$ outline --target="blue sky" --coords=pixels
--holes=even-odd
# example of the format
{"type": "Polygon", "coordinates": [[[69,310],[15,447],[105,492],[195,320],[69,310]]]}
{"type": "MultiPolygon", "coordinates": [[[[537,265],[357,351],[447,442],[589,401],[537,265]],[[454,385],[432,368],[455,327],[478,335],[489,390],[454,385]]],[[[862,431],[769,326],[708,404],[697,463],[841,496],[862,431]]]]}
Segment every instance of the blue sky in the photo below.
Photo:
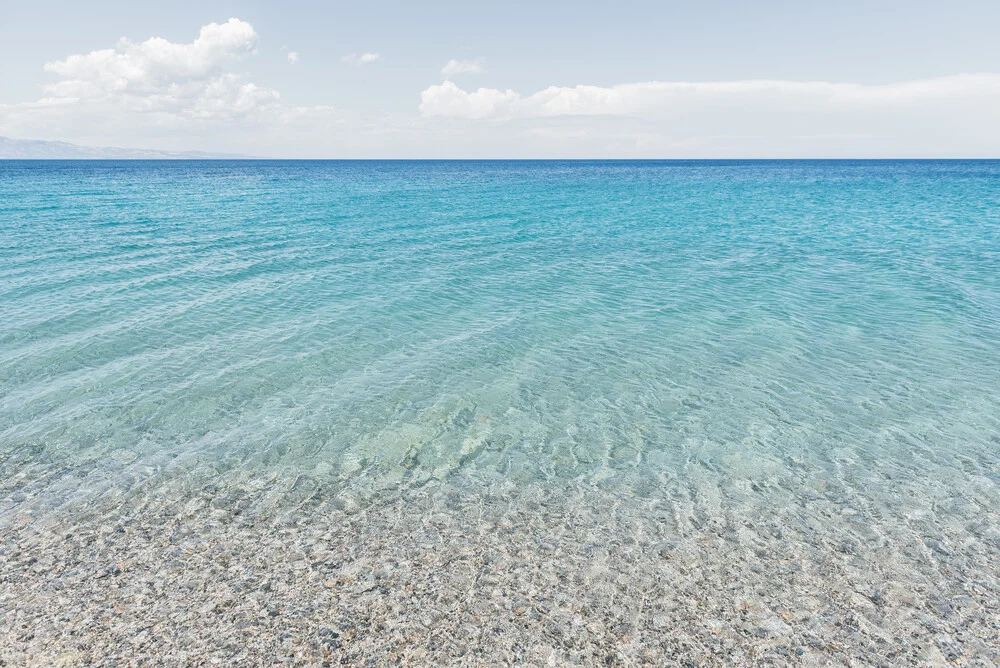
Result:
{"type": "Polygon", "coordinates": [[[1000,2],[547,2],[369,2],[53,2],[8,2],[0,26],[0,135],[91,144],[239,152],[278,157],[823,157],[1000,156],[1000,2]]]}

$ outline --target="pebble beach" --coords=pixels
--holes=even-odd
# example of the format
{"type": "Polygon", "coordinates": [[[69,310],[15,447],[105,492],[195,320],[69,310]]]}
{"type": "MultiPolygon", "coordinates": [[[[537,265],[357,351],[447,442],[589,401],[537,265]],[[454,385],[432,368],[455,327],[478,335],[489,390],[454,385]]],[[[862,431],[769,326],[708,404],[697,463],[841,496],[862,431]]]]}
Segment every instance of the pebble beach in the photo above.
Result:
{"type": "Polygon", "coordinates": [[[1000,658],[999,500],[987,487],[973,503],[923,498],[924,511],[885,515],[848,489],[811,489],[797,507],[771,502],[751,488],[719,490],[716,499],[680,487],[666,498],[627,498],[597,489],[497,489],[487,494],[433,483],[398,498],[367,501],[363,508],[346,508],[343,499],[313,500],[271,518],[253,513],[253,494],[223,501],[209,490],[173,507],[120,506],[113,516],[99,514],[38,525],[26,518],[4,527],[0,561],[1,658],[9,665],[499,665],[749,665],[996,665],[1000,658]],[[946,503],[950,525],[936,525],[926,510],[946,503]]]}

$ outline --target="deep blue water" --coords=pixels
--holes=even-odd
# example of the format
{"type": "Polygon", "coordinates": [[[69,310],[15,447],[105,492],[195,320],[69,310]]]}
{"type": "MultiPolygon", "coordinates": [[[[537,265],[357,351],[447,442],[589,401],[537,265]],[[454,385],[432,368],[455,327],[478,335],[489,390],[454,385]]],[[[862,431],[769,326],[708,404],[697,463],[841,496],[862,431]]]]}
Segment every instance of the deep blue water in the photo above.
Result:
{"type": "Polygon", "coordinates": [[[302,494],[397,494],[433,480],[473,488],[510,483],[595,486],[645,499],[695,476],[702,487],[822,482],[895,505],[904,489],[975,489],[1000,484],[1000,161],[524,162],[0,162],[0,513],[72,508],[137,495],[180,499],[191,489],[268,480],[269,504],[302,494]]]}

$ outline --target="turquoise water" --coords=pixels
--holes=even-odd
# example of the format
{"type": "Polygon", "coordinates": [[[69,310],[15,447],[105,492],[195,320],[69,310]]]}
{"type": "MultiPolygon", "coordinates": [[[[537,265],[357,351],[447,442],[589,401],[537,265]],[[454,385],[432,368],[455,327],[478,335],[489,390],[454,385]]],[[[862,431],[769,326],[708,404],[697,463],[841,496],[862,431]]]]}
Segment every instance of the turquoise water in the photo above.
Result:
{"type": "Polygon", "coordinates": [[[795,503],[799,489],[866,497],[870,505],[905,506],[915,494],[996,494],[1000,470],[1000,162],[792,162],[0,162],[0,518],[95,507],[132,498],[182,500],[195,491],[257,485],[262,509],[333,497],[360,503],[435,482],[470,490],[492,486],[547,485],[610,490],[639,499],[662,496],[693,480],[700,489],[738,489],[795,503]]]}

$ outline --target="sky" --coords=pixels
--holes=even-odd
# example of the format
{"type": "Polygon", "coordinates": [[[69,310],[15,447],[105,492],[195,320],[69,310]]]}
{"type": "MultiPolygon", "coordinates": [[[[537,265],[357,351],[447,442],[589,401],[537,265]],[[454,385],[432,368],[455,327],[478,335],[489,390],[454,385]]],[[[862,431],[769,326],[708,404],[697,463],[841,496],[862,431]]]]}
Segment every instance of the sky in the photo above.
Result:
{"type": "Polygon", "coordinates": [[[83,145],[222,152],[281,158],[625,158],[1000,157],[1000,2],[994,0],[826,2],[646,1],[369,2],[178,0],[162,3],[0,0],[0,137],[70,141],[83,145]]]}

